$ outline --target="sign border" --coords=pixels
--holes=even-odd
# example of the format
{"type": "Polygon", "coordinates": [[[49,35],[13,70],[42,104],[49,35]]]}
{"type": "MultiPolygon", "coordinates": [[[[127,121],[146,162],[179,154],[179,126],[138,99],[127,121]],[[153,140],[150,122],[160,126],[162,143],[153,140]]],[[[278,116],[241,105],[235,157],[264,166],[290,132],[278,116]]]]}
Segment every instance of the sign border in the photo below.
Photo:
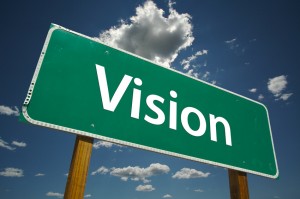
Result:
{"type": "Polygon", "coordinates": [[[275,150],[273,140],[272,132],[269,118],[269,114],[267,109],[265,105],[261,103],[246,97],[225,89],[193,77],[191,77],[174,69],[165,67],[152,61],[139,56],[124,50],[102,43],[99,39],[90,37],[76,32],[63,27],[52,23],[49,30],[41,52],[34,74],[28,90],[27,95],[23,104],[22,109],[22,115],[25,120],[32,124],[40,126],[72,133],[77,135],[81,135],[103,140],[114,143],[128,146],[140,149],[142,149],[158,153],[172,156],[203,163],[221,167],[240,171],[257,175],[270,178],[275,179],[279,177],[279,173],[275,150]],[[268,125],[270,130],[270,135],[274,157],[276,169],[276,175],[271,175],[260,172],[254,171],[225,164],[203,159],[177,153],[163,150],[138,144],[133,143],[95,134],[87,132],[58,125],[32,119],[29,115],[27,111],[27,107],[30,101],[39,72],[42,65],[43,60],[48,47],[49,42],[53,32],[58,29],[63,30],[82,37],[123,52],[144,60],[148,62],[152,63],[157,66],[165,68],[171,71],[195,80],[224,91],[245,99],[253,102],[262,106],[266,111],[268,121],[268,125]]]}

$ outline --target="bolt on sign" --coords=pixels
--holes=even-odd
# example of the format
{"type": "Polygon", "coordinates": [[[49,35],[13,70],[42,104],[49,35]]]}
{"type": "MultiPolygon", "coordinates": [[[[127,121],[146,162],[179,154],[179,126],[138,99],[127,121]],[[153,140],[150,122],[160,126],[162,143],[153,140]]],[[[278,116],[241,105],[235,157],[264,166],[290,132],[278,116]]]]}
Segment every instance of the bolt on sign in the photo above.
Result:
{"type": "Polygon", "coordinates": [[[22,109],[22,116],[24,120],[34,124],[125,145],[210,164],[272,178],[278,178],[278,170],[267,109],[262,104],[234,93],[191,77],[171,69],[160,66],[150,61],[119,49],[113,48],[100,42],[95,38],[91,38],[54,24],[52,24],[49,31],[22,109]]]}

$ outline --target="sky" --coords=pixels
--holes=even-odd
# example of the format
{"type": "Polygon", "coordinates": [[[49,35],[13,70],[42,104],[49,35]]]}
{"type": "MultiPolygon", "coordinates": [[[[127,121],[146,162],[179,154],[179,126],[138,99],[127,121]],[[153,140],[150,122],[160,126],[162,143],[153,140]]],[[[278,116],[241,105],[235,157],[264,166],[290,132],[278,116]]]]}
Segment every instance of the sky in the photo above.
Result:
{"type": "MultiPolygon", "coordinates": [[[[299,74],[300,18],[298,1],[204,1],[200,0],[178,1],[146,1],[134,0],[118,1],[114,0],[106,1],[36,1],[27,2],[6,1],[0,8],[0,20],[2,27],[0,33],[0,92],[0,194],[3,199],[35,198],[40,199],[63,198],[64,191],[76,135],[22,123],[18,118],[23,103],[50,25],[54,23],[88,36],[97,38],[104,43],[132,52],[162,65],[226,89],[262,103],[268,108],[277,160],[280,174],[276,180],[249,174],[248,178],[250,197],[260,199],[298,198],[300,194],[299,186],[300,182],[300,158],[298,154],[300,137],[297,126],[299,115],[299,74]]],[[[172,198],[176,199],[213,198],[230,198],[227,169],[110,143],[95,139],[90,164],[84,198],[129,199],[172,198]]]]}

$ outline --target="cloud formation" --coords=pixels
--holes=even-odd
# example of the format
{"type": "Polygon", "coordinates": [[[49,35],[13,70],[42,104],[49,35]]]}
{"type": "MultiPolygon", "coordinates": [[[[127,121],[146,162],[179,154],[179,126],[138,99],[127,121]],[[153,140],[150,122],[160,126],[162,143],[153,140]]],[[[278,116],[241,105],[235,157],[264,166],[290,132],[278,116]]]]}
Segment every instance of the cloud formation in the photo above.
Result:
{"type": "Polygon", "coordinates": [[[158,163],[154,163],[149,166],[150,167],[142,168],[137,166],[133,167],[130,166],[122,168],[112,168],[110,174],[111,175],[122,178],[121,179],[121,180],[126,181],[129,179],[133,181],[142,181],[145,183],[147,183],[151,181],[148,179],[146,179],[155,175],[165,174],[169,172],[171,170],[170,169],[167,165],[163,165],[158,163]]]}
{"type": "Polygon", "coordinates": [[[38,173],[34,176],[39,177],[41,177],[46,175],[42,173],[38,173]]]}
{"type": "Polygon", "coordinates": [[[262,101],[264,99],[264,95],[260,94],[259,93],[258,100],[262,101]]]}
{"type": "Polygon", "coordinates": [[[0,138],[0,147],[10,150],[15,150],[16,148],[9,145],[7,142],[0,138]]]}
{"type": "Polygon", "coordinates": [[[253,88],[248,90],[250,91],[248,92],[255,93],[257,92],[257,88],[253,88]]]}
{"type": "Polygon", "coordinates": [[[150,192],[151,191],[155,190],[155,188],[151,185],[140,185],[136,187],[136,191],[150,192]]]}
{"type": "Polygon", "coordinates": [[[239,47],[239,44],[237,44],[237,38],[233,38],[233,39],[225,41],[225,44],[229,46],[228,47],[232,50],[234,50],[234,49],[239,47]]]}
{"type": "Polygon", "coordinates": [[[201,50],[203,51],[199,51],[195,53],[195,54],[191,56],[186,58],[187,59],[183,59],[180,63],[182,65],[184,70],[188,70],[190,68],[190,64],[198,58],[199,56],[206,55],[208,54],[208,50],[201,50]]]}
{"type": "Polygon", "coordinates": [[[186,168],[182,168],[181,170],[176,172],[172,177],[172,178],[179,179],[183,179],[200,178],[205,178],[209,176],[210,175],[209,171],[208,173],[204,173],[201,171],[196,170],[194,169],[186,168]]]}
{"type": "Polygon", "coordinates": [[[135,16],[130,17],[129,24],[122,20],[120,25],[112,27],[108,30],[105,31],[100,34],[99,40],[109,45],[123,49],[168,67],[176,58],[180,51],[192,45],[194,38],[192,32],[191,16],[187,13],[179,14],[173,7],[174,3],[170,2],[168,3],[169,9],[166,17],[163,10],[158,8],[154,1],[148,0],[141,6],[137,6],[135,16]]]}
{"type": "Polygon", "coordinates": [[[98,141],[94,143],[93,146],[94,149],[98,149],[102,147],[109,148],[111,148],[114,144],[109,142],[103,141],[98,141]]]}
{"type": "Polygon", "coordinates": [[[167,194],[162,197],[163,198],[172,198],[172,196],[173,195],[167,194]]]}
{"type": "Polygon", "coordinates": [[[290,99],[288,98],[294,94],[292,93],[284,93],[286,94],[282,94],[279,98],[278,101],[280,99],[284,101],[287,101],[285,100],[290,99]]]}
{"type": "Polygon", "coordinates": [[[48,192],[47,194],[46,192],[46,196],[52,197],[63,198],[64,194],[55,192],[48,192]]]}
{"type": "Polygon", "coordinates": [[[97,170],[92,172],[91,175],[101,174],[105,174],[109,172],[110,170],[107,168],[103,166],[101,166],[101,167],[97,169],[97,170]]]}
{"type": "Polygon", "coordinates": [[[14,168],[5,168],[3,172],[2,170],[0,173],[0,176],[9,177],[23,177],[24,175],[23,176],[23,171],[22,169],[14,168]]]}
{"type": "Polygon", "coordinates": [[[283,92],[286,88],[288,83],[287,80],[287,76],[283,75],[279,76],[273,78],[270,78],[267,85],[268,85],[268,90],[273,94],[276,99],[277,100],[281,100],[285,101],[294,94],[292,93],[283,93],[283,92]]]}
{"type": "Polygon", "coordinates": [[[13,141],[12,144],[13,145],[17,146],[18,147],[25,147],[28,145],[24,142],[13,141]]]}
{"type": "Polygon", "coordinates": [[[16,147],[22,147],[26,147],[28,145],[24,142],[13,141],[11,144],[11,145],[7,142],[0,138],[0,147],[10,150],[11,150],[11,151],[16,149],[16,147]],[[15,147],[11,146],[12,145],[17,146],[15,147]]]}
{"type": "Polygon", "coordinates": [[[0,105],[0,115],[14,116],[18,116],[20,115],[19,110],[16,105],[14,108],[13,108],[2,105],[0,105]]]}
{"type": "MultiPolygon", "coordinates": [[[[111,148],[115,146],[116,147],[121,147],[121,148],[125,146],[120,145],[105,141],[98,141],[94,143],[93,146],[94,149],[98,149],[102,147],[107,148],[111,148]]],[[[121,150],[120,150],[118,151],[123,151],[121,150]]]]}

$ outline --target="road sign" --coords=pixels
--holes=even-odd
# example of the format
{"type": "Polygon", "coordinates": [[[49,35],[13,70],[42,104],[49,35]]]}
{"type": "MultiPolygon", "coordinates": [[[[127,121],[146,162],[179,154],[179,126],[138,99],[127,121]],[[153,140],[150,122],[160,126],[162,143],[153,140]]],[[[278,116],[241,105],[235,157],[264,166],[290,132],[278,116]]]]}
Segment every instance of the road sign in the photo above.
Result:
{"type": "Polygon", "coordinates": [[[119,49],[113,48],[101,43],[95,38],[91,38],[56,25],[51,25],[43,48],[26,98],[22,109],[23,117],[30,123],[90,137],[170,155],[272,178],[278,177],[278,172],[271,131],[267,110],[264,105],[234,93],[183,74],[174,70],[160,66],[150,61],[119,49]]]}

